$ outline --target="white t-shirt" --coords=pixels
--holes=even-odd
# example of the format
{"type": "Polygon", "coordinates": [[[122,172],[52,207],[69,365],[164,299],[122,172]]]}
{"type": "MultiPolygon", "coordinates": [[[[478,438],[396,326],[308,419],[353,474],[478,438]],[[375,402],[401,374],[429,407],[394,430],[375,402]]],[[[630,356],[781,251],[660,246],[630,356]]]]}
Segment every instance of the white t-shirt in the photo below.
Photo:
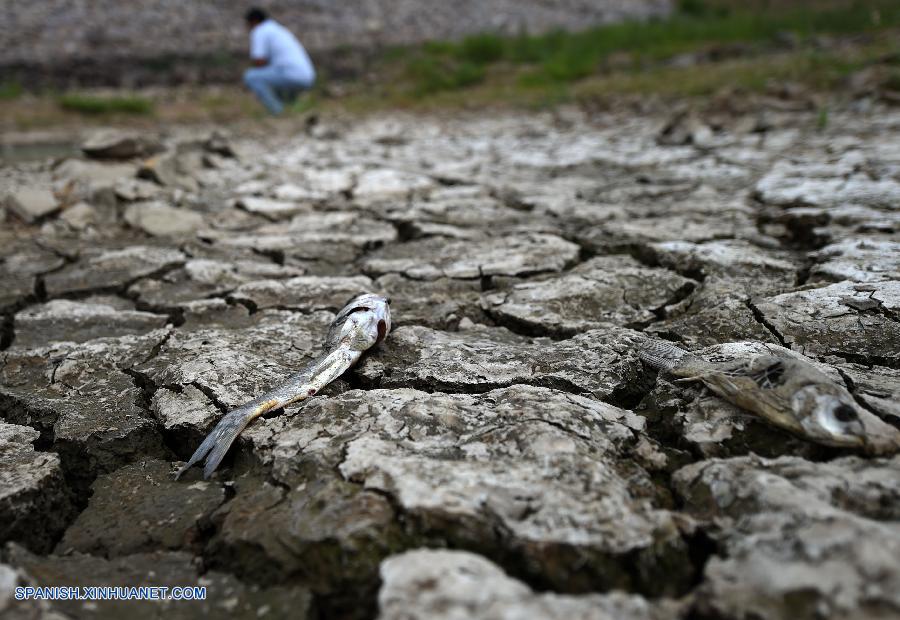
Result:
{"type": "Polygon", "coordinates": [[[315,79],[315,71],[311,61],[305,49],[295,36],[286,28],[272,19],[268,19],[253,28],[250,34],[250,55],[253,60],[267,60],[271,66],[285,70],[287,73],[310,81],[315,79]]]}

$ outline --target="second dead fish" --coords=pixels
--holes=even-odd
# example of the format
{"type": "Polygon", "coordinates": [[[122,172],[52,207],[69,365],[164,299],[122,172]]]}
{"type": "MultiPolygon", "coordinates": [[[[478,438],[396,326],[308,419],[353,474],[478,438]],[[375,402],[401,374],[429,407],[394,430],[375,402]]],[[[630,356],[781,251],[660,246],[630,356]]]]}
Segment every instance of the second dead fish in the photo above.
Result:
{"type": "Polygon", "coordinates": [[[639,355],[646,363],[682,381],[699,381],[720,397],[741,408],[757,414],[773,424],[808,440],[825,445],[840,447],[864,447],[868,441],[858,407],[851,394],[812,364],[772,346],[766,353],[755,353],[719,362],[705,360],[666,341],[646,339],[637,344],[639,355]]]}

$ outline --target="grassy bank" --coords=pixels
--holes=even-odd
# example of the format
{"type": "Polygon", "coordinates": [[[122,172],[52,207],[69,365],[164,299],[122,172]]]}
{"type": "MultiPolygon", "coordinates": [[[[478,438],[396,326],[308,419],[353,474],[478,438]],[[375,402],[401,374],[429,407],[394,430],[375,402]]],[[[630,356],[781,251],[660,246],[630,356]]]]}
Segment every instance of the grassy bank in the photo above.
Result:
{"type": "Polygon", "coordinates": [[[457,42],[435,42],[413,48],[399,48],[389,51],[381,64],[381,72],[395,76],[387,93],[412,98],[424,98],[437,92],[463,89],[495,79],[500,75],[513,76],[518,86],[553,90],[558,86],[612,73],[648,73],[647,80],[660,73],[660,64],[692,54],[706,55],[712,61],[770,51],[794,51],[805,46],[821,47],[820,38],[879,33],[900,27],[900,2],[880,0],[865,2],[810,2],[748,3],[683,0],[677,13],[667,20],[622,23],[593,28],[577,33],[554,32],[537,36],[503,37],[491,34],[472,36],[457,42]]]}
{"type": "MultiPolygon", "coordinates": [[[[888,79],[900,83],[900,4],[895,0],[681,0],[677,12],[667,19],[606,25],[574,33],[554,32],[541,35],[502,36],[485,33],[460,40],[386,49],[373,56],[363,78],[330,83],[326,75],[314,93],[301,101],[294,113],[334,106],[355,112],[391,108],[504,105],[544,106],[566,101],[629,95],[656,95],[674,97],[706,95],[728,86],[758,92],[774,81],[794,81],[822,91],[840,88],[850,74],[874,63],[887,67],[888,79]]],[[[30,119],[96,117],[122,120],[139,116],[151,120],[225,120],[263,115],[257,105],[237,84],[181,97],[76,93],[32,97],[28,109],[21,102],[29,97],[14,85],[0,85],[0,110],[11,122],[28,124],[30,119]]]]}
{"type": "Polygon", "coordinates": [[[98,116],[119,114],[134,115],[149,115],[153,113],[154,103],[145,97],[135,96],[96,96],[81,94],[68,94],[60,97],[58,101],[60,107],[64,110],[82,114],[98,116]]]}

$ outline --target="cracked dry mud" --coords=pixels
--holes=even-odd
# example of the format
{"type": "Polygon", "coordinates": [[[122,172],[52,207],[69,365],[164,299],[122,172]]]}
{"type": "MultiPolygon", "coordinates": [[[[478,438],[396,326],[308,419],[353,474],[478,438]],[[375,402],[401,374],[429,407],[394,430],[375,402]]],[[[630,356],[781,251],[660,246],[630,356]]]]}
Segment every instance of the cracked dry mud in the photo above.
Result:
{"type": "Polygon", "coordinates": [[[632,344],[640,331],[702,353],[787,347],[847,387],[868,415],[866,425],[891,438],[900,417],[900,111],[876,107],[867,112],[833,110],[823,132],[812,113],[766,110],[765,128],[738,115],[695,145],[661,133],[669,119],[651,112],[591,115],[578,111],[448,118],[400,116],[321,125],[292,136],[247,138],[176,131],[147,162],[137,140],[103,138],[123,158],[9,166],[1,174],[17,197],[0,233],[0,617],[17,618],[222,617],[722,619],[881,618],[900,617],[900,458],[823,447],[782,432],[695,385],[668,380],[641,363],[632,344]],[[337,309],[363,290],[391,296],[395,327],[389,338],[319,396],[251,424],[211,481],[195,469],[176,482],[172,475],[223,413],[278,383],[314,356],[337,309]],[[207,585],[205,603],[16,603],[7,596],[14,585],[129,585],[207,585]],[[40,195],[39,214],[19,221],[30,195],[40,195]],[[50,189],[63,204],[47,204],[50,189]]]}

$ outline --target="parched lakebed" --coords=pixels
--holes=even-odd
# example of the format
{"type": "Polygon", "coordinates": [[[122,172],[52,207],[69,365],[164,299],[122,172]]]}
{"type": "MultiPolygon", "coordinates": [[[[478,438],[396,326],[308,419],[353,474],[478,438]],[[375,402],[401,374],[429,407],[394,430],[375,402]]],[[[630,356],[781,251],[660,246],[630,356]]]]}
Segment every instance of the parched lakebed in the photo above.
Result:
{"type": "Polygon", "coordinates": [[[4,204],[0,250],[0,605],[13,618],[219,617],[753,619],[887,618],[900,616],[900,457],[824,447],[785,433],[692,383],[671,380],[642,363],[632,344],[639,331],[695,351],[735,341],[783,346],[814,361],[889,432],[900,424],[900,110],[883,106],[833,108],[826,127],[804,102],[761,99],[703,114],[551,112],[436,117],[403,115],[307,125],[276,124],[268,137],[175,128],[164,138],[118,131],[90,137],[85,157],[0,167],[4,204]],[[210,481],[193,470],[176,482],[173,475],[223,413],[282,381],[317,354],[333,316],[350,297],[369,290],[390,296],[395,329],[364,360],[314,399],[252,423],[210,481]],[[15,585],[68,586],[111,585],[206,586],[206,601],[15,601],[7,596],[15,585]]]}

